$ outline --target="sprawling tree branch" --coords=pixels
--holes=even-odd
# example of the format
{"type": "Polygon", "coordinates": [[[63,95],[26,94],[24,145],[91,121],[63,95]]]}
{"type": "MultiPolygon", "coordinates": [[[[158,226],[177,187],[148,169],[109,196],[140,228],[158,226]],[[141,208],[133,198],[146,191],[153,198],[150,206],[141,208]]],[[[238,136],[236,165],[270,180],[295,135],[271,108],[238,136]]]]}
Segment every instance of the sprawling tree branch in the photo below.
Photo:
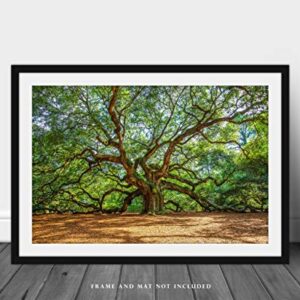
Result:
{"type": "Polygon", "coordinates": [[[259,205],[263,210],[267,201],[261,182],[267,182],[267,109],[267,88],[251,86],[194,86],[186,87],[158,86],[134,87],[106,86],[108,87],[42,87],[33,93],[35,98],[33,112],[34,162],[33,166],[35,203],[51,209],[55,199],[70,203],[70,209],[75,205],[85,210],[102,211],[126,211],[134,198],[142,199],[146,211],[160,209],[164,205],[183,209],[175,199],[163,200],[165,191],[174,191],[183,194],[206,210],[232,210],[255,209],[259,205]],[[251,185],[246,186],[250,201],[236,201],[229,192],[230,188],[235,195],[243,193],[231,187],[238,186],[237,181],[246,176],[251,185]],[[114,193],[120,194],[121,207],[105,210],[103,206],[104,201],[114,193]],[[218,196],[219,202],[210,199],[218,196]],[[245,131],[243,140],[241,130],[245,131]]]}

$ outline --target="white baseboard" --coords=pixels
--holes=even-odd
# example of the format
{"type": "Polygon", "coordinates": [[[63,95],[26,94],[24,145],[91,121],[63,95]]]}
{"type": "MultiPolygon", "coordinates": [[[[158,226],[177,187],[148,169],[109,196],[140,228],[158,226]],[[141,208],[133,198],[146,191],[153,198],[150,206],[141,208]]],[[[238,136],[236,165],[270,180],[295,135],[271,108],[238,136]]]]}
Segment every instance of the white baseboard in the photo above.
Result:
{"type": "Polygon", "coordinates": [[[0,218],[0,242],[10,242],[11,240],[11,222],[10,218],[0,218]]]}
{"type": "Polygon", "coordinates": [[[290,242],[300,242],[300,218],[293,218],[291,219],[290,220],[290,242]]]}
{"type": "MultiPolygon", "coordinates": [[[[11,240],[11,220],[9,217],[5,217],[0,215],[0,242],[10,242],[11,240]]],[[[294,219],[290,219],[290,241],[293,242],[300,242],[300,218],[292,218],[294,219]]]]}

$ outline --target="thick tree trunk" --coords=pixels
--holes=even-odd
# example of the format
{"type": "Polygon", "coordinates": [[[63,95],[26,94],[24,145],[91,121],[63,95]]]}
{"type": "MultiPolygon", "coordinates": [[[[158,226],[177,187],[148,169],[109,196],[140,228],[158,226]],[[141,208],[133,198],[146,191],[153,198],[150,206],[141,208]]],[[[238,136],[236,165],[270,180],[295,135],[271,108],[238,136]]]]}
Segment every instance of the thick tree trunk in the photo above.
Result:
{"type": "Polygon", "coordinates": [[[144,202],[144,213],[150,213],[155,214],[160,212],[163,210],[164,204],[163,197],[160,189],[158,185],[155,185],[151,187],[143,194],[144,202]]]}

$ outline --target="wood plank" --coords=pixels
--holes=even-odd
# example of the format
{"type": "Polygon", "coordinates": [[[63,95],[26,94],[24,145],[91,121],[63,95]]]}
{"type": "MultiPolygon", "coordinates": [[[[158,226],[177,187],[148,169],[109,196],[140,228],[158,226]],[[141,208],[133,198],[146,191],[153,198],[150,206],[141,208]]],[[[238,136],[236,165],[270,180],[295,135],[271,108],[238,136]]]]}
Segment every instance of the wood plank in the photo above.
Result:
{"type": "Polygon", "coordinates": [[[12,265],[11,262],[11,246],[9,245],[3,249],[0,254],[0,292],[11,279],[19,269],[22,266],[20,265],[12,265]]]}
{"type": "Polygon", "coordinates": [[[13,278],[0,294],[0,299],[35,299],[43,286],[53,266],[51,265],[23,265],[13,278]]]}
{"type": "Polygon", "coordinates": [[[292,276],[283,265],[254,265],[255,270],[270,294],[271,294],[272,298],[280,300],[285,299],[299,299],[300,291],[300,287],[299,285],[292,276]]]}
{"type": "Polygon", "coordinates": [[[3,249],[9,245],[5,243],[1,243],[0,246],[0,252],[3,250],[5,250],[3,249]]]}
{"type": "Polygon", "coordinates": [[[260,300],[272,299],[268,293],[251,265],[221,265],[222,269],[228,285],[235,299],[251,300],[255,299],[260,300]]]}
{"type": "Polygon", "coordinates": [[[40,293],[36,299],[48,299],[55,300],[55,299],[59,300],[64,299],[64,300],[75,299],[77,293],[81,283],[86,270],[88,265],[55,265],[50,274],[40,293]]]}
{"type": "Polygon", "coordinates": [[[227,300],[231,300],[233,299],[224,277],[221,269],[219,265],[188,265],[188,269],[189,269],[192,282],[200,287],[195,289],[195,294],[197,299],[227,300]],[[212,287],[207,288],[207,283],[212,287]]]}
{"type": "Polygon", "coordinates": [[[155,298],[155,270],[154,265],[123,265],[120,281],[120,284],[118,288],[118,292],[117,299],[123,300],[137,300],[141,299],[146,300],[150,300],[155,298]],[[135,287],[128,289],[122,288],[124,284],[131,284],[135,287]]]}
{"type": "Polygon", "coordinates": [[[117,286],[119,281],[121,269],[121,265],[90,265],[88,268],[81,285],[78,295],[76,299],[80,299],[84,300],[87,299],[91,300],[98,299],[115,299],[117,292],[117,286]],[[113,288],[108,288],[102,289],[100,285],[102,284],[114,284],[113,288]],[[98,287],[95,285],[98,284],[98,287]]]}
{"type": "Polygon", "coordinates": [[[287,265],[285,265],[286,267],[291,273],[298,282],[299,284],[300,282],[300,244],[291,244],[290,247],[290,263],[287,265]]]}
{"type": "Polygon", "coordinates": [[[174,288],[174,284],[191,284],[191,280],[189,275],[188,270],[186,265],[156,265],[156,299],[166,300],[170,300],[195,299],[194,292],[190,289],[182,289],[174,288]],[[169,284],[169,288],[165,287],[169,284]]]}

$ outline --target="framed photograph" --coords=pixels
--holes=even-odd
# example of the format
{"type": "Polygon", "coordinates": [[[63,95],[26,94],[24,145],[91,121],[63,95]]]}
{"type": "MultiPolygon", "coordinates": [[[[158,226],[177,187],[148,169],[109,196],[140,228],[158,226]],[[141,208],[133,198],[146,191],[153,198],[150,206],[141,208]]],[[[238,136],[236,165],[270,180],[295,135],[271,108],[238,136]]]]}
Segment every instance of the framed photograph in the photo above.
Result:
{"type": "Polygon", "coordinates": [[[43,263],[106,263],[164,264],[181,263],[288,263],[289,157],[289,67],[285,65],[13,65],[12,74],[12,263],[43,263]]]}

